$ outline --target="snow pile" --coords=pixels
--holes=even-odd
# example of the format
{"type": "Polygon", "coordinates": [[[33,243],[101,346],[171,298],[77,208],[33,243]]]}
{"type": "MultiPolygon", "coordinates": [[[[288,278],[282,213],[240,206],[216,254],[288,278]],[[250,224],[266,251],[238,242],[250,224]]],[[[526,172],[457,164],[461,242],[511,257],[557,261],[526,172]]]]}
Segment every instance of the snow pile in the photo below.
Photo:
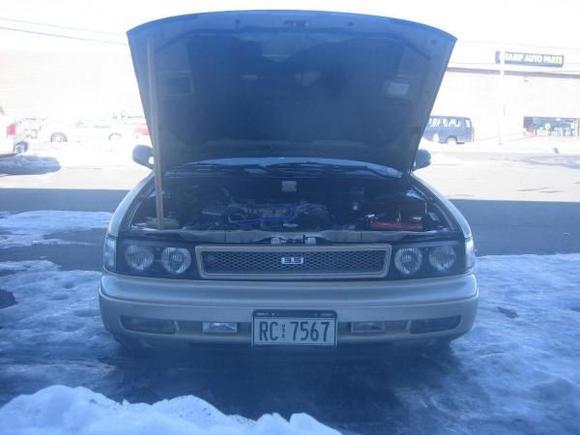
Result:
{"type": "MultiPolygon", "coordinates": [[[[428,413],[418,419],[417,428],[445,420],[445,429],[436,433],[580,433],[580,334],[580,254],[550,255],[491,256],[478,258],[478,279],[480,287],[480,304],[474,329],[467,335],[453,344],[453,366],[444,366],[440,378],[428,386],[414,386],[411,379],[399,379],[392,385],[398,397],[411,412],[428,413]]],[[[417,382],[423,374],[417,372],[413,379],[417,382]]]]}
{"type": "Polygon", "coordinates": [[[60,167],[59,161],[53,157],[45,157],[33,155],[25,155],[19,154],[13,156],[0,158],[0,174],[16,175],[31,174],[41,174],[58,171],[60,167]]]}
{"type": "MultiPolygon", "coordinates": [[[[99,316],[97,296],[98,279],[101,273],[92,271],[60,271],[51,261],[0,262],[0,273],[19,270],[19,272],[0,277],[0,287],[13,293],[18,304],[2,310],[0,317],[0,348],[4,352],[16,355],[24,353],[35,359],[42,359],[60,353],[72,358],[94,357],[95,351],[112,351],[115,345],[102,327],[99,316]]],[[[49,370],[41,376],[47,375],[47,381],[52,375],[49,370]]],[[[13,367],[5,368],[5,375],[9,374],[13,367]]]]}
{"type": "Polygon", "coordinates": [[[166,400],[150,405],[141,403],[131,404],[127,402],[117,403],[102,395],[81,387],[73,388],[62,386],[53,386],[28,396],[21,396],[11,401],[0,410],[0,432],[13,435],[36,434],[107,435],[111,434],[128,435],[162,434],[173,435],[213,434],[218,435],[255,434],[290,435],[309,434],[332,435],[338,433],[305,414],[295,414],[287,421],[277,414],[265,415],[254,421],[237,416],[227,416],[202,399],[190,396],[166,400]]]}
{"type": "Polygon", "coordinates": [[[111,213],[105,212],[56,211],[52,210],[39,210],[13,214],[0,214],[0,248],[7,248],[29,246],[36,244],[47,244],[64,243],[57,239],[46,239],[45,236],[57,233],[87,230],[106,227],[111,217],[111,213]]]}

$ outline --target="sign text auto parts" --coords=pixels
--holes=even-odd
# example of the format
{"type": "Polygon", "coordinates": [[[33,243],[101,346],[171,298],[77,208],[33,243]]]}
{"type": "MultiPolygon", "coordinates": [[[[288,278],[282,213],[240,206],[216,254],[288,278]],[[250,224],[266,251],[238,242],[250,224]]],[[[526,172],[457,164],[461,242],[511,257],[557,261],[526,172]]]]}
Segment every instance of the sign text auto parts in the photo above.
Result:
{"type": "MultiPolygon", "coordinates": [[[[506,51],[504,54],[504,64],[511,64],[537,66],[558,67],[562,67],[564,63],[564,56],[562,55],[515,52],[506,51]]],[[[497,65],[501,62],[500,51],[496,51],[495,56],[495,61],[497,65]]]]}

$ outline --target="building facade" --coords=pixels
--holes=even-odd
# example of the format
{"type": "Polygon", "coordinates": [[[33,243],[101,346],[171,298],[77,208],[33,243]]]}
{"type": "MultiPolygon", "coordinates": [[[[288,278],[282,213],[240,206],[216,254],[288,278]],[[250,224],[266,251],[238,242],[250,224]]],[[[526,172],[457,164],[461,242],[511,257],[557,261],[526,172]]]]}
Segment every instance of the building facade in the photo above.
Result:
{"type": "MultiPolygon", "coordinates": [[[[456,46],[432,113],[432,115],[466,117],[471,119],[477,141],[507,141],[535,135],[578,136],[580,113],[580,48],[571,48],[520,46],[506,46],[500,51],[498,45],[459,41],[456,46]],[[505,62],[501,62],[501,52],[505,52],[505,62]]],[[[6,51],[0,53],[0,104],[9,115],[15,118],[37,117],[44,118],[56,117],[69,119],[121,111],[140,112],[140,102],[128,49],[116,48],[90,52],[28,52],[6,51]]]]}
{"type": "Polygon", "coordinates": [[[532,136],[578,136],[580,121],[580,48],[555,48],[520,46],[509,46],[501,50],[490,44],[458,42],[443,82],[432,115],[466,116],[471,119],[474,127],[476,140],[507,141],[532,136]],[[505,55],[502,63],[501,52],[505,55]]]}

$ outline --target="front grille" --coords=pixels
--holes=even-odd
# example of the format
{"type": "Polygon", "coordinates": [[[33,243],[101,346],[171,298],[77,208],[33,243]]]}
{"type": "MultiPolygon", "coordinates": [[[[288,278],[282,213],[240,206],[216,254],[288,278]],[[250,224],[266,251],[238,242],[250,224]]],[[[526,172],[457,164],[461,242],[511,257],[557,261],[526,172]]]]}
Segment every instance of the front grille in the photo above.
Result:
{"type": "Polygon", "coordinates": [[[196,251],[200,276],[204,278],[227,279],[305,279],[314,278],[321,279],[386,277],[391,249],[390,245],[375,245],[306,246],[237,245],[225,246],[197,246],[196,251]]]}

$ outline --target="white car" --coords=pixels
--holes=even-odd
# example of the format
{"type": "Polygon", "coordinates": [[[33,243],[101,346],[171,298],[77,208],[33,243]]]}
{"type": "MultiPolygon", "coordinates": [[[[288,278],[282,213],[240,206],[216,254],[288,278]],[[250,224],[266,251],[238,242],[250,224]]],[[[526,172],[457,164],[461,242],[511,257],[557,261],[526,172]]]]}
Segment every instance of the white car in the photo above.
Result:
{"type": "MultiPolygon", "coordinates": [[[[156,215],[157,195],[153,176],[147,177],[126,196],[112,217],[104,247],[104,269],[98,291],[103,324],[121,343],[132,348],[175,344],[277,349],[334,350],[368,345],[371,350],[394,343],[443,344],[469,331],[475,320],[479,294],[474,271],[474,246],[469,224],[451,203],[416,176],[414,171],[429,164],[429,152],[417,150],[456,38],[440,30],[420,24],[381,17],[337,13],[294,11],[253,11],[212,13],[170,18],[146,24],[129,31],[129,41],[146,116],[159,122],[149,125],[154,138],[159,138],[157,169],[161,173],[163,217],[156,215]],[[150,92],[152,71],[158,80],[153,107],[150,92]]],[[[151,149],[139,146],[133,155],[137,161],[151,168],[151,149]]]]}
{"type": "Polygon", "coordinates": [[[134,138],[133,128],[122,123],[111,120],[96,120],[84,119],[72,123],[60,122],[47,122],[41,131],[40,138],[41,140],[53,143],[74,142],[94,143],[97,142],[117,142],[126,139],[130,139],[134,138]]]}

